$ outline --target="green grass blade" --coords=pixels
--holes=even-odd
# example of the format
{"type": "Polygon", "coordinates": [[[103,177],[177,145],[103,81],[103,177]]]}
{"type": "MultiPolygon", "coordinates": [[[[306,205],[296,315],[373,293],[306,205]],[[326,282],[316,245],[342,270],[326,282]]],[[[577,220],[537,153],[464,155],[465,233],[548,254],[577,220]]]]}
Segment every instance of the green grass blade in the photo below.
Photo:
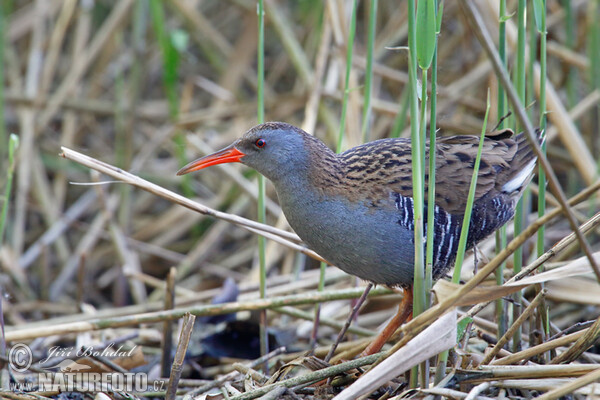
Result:
{"type": "MultiPolygon", "coordinates": [[[[437,21],[436,30],[436,36],[437,34],[438,36],[441,31],[441,27],[443,19],[444,1],[440,1],[438,5],[438,9],[436,17],[437,21]]],[[[434,52],[437,53],[437,35],[436,37],[436,47],[435,45],[436,51],[434,52]]],[[[434,58],[438,56],[434,53],[434,58]]]]}
{"type": "Polygon", "coordinates": [[[3,237],[6,225],[12,187],[12,184],[15,166],[15,158],[14,160],[15,153],[19,145],[19,138],[16,134],[11,134],[9,138],[8,155],[8,162],[7,177],[2,208],[0,216],[0,246],[3,241],[3,237]]]}
{"type": "Polygon", "coordinates": [[[436,45],[436,39],[437,25],[435,0],[421,0],[417,2],[416,31],[417,58],[420,69],[427,70],[431,64],[436,45]]]}
{"type": "MultiPolygon", "coordinates": [[[[154,31],[160,46],[163,64],[163,83],[168,105],[169,115],[172,122],[176,122],[179,112],[179,99],[177,86],[179,58],[179,50],[175,45],[181,46],[182,41],[177,32],[171,38],[167,33],[163,6],[163,2],[159,0],[150,0],[150,9],[154,31]]],[[[182,132],[176,131],[173,137],[176,157],[181,167],[187,163],[185,155],[185,140],[182,132]]],[[[186,175],[182,177],[182,190],[187,197],[191,197],[193,193],[191,186],[191,176],[186,175]]]]}
{"type": "Polygon", "coordinates": [[[545,29],[541,26],[545,26],[545,0],[533,0],[532,4],[534,13],[534,17],[537,31],[542,33],[545,29]]]}
{"type": "Polygon", "coordinates": [[[157,0],[151,0],[150,7],[154,30],[160,46],[163,62],[163,82],[168,102],[169,114],[172,119],[177,118],[179,107],[178,109],[177,80],[177,69],[179,62],[179,55],[169,38],[165,26],[165,19],[163,5],[161,1],[157,0]]]}

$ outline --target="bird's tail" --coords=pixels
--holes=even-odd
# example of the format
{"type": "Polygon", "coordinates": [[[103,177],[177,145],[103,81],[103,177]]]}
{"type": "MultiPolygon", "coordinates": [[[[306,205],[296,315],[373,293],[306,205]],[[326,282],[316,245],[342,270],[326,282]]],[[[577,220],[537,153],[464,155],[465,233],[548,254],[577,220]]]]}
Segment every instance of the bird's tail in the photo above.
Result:
{"type": "MultiPolygon", "coordinates": [[[[511,170],[515,172],[506,182],[502,187],[502,189],[505,193],[519,197],[522,191],[531,180],[536,163],[537,157],[532,147],[529,143],[525,132],[523,132],[514,137],[517,144],[517,151],[511,163],[511,170]]],[[[541,146],[545,140],[545,135],[543,130],[538,128],[536,131],[536,138],[541,146]]]]}

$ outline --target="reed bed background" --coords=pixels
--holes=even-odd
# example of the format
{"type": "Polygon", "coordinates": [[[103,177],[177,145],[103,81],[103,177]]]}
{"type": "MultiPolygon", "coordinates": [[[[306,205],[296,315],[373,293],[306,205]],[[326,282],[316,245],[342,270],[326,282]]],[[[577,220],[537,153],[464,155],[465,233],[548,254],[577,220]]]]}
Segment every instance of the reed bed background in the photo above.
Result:
{"type": "MultiPolygon", "coordinates": [[[[466,1],[442,3],[435,1],[257,1],[133,0],[109,1],[0,1],[0,101],[4,112],[0,114],[0,274],[2,293],[2,359],[6,361],[14,343],[28,343],[33,353],[33,370],[19,374],[5,363],[1,376],[1,396],[23,399],[34,397],[10,384],[32,379],[32,371],[48,367],[49,348],[120,345],[133,350],[129,357],[89,357],[76,360],[98,371],[140,371],[159,384],[131,394],[140,397],[204,396],[211,390],[214,398],[331,398],[347,388],[338,398],[430,397],[469,398],[592,396],[600,390],[599,322],[600,280],[586,255],[600,262],[598,181],[600,145],[600,3],[596,1],[466,1]],[[437,135],[480,134],[497,125],[524,130],[518,111],[524,111],[533,126],[545,128],[550,175],[538,175],[523,200],[517,222],[481,244],[475,261],[472,251],[459,258],[452,280],[461,287],[442,281],[432,293],[426,253],[420,248],[415,318],[402,331],[400,359],[385,353],[388,371],[413,368],[410,378],[384,375],[376,366],[364,376],[380,377],[385,385],[370,380],[365,393],[352,392],[351,383],[383,355],[351,360],[392,313],[400,297],[387,288],[375,287],[334,355],[328,351],[366,285],[326,264],[300,242],[286,224],[271,185],[247,168],[223,164],[191,176],[175,177],[176,171],[190,160],[223,147],[261,121],[285,121],[301,127],[339,151],[382,137],[412,137],[416,148],[437,135]],[[517,276],[555,269],[555,275],[528,281],[515,289],[505,284],[517,276]],[[553,174],[570,204],[570,213],[557,211],[563,200],[553,185],[553,174]],[[459,323],[438,317],[458,304],[459,323]],[[570,232],[574,222],[585,232],[587,248],[570,232]],[[505,65],[513,83],[506,87],[496,67],[505,65]],[[516,110],[509,91],[513,90],[523,106],[516,110]]],[[[424,160],[415,159],[415,189],[423,186],[424,160]]],[[[124,396],[107,390],[106,396],[124,396]]]]}

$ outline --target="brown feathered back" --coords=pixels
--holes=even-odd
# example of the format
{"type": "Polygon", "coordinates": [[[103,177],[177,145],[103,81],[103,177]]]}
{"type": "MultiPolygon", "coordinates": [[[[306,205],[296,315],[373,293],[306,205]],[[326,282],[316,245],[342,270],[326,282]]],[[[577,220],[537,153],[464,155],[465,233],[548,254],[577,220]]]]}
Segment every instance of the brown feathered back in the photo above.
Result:
{"type": "MultiPolygon", "coordinates": [[[[314,151],[319,161],[311,176],[314,186],[327,195],[342,195],[354,202],[365,202],[374,206],[380,206],[382,202],[389,198],[389,193],[398,193],[405,197],[413,197],[412,172],[410,139],[383,139],[358,146],[336,156],[333,152],[323,152],[323,146],[315,140],[314,151]]],[[[479,143],[479,136],[456,136],[439,138],[436,142],[436,205],[453,214],[464,214],[471,179],[479,143]]],[[[488,134],[484,140],[476,190],[475,201],[488,194],[493,195],[501,193],[504,186],[536,158],[522,133],[514,137],[512,130],[506,129],[488,134]]],[[[426,165],[427,167],[429,150],[426,143],[426,165]]],[[[523,186],[528,182],[529,176],[523,178],[523,186]]],[[[426,177],[429,171],[426,166],[426,177]]]]}

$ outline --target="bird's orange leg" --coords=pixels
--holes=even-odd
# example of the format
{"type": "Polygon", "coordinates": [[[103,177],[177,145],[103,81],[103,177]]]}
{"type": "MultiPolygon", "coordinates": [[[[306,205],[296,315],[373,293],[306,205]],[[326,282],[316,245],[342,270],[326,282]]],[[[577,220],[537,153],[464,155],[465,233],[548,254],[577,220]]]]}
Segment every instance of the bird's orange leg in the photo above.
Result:
{"type": "Polygon", "coordinates": [[[410,318],[412,314],[413,302],[413,292],[412,288],[404,289],[404,297],[399,305],[397,314],[394,317],[379,334],[361,354],[361,357],[378,353],[388,340],[404,322],[410,318]]]}

